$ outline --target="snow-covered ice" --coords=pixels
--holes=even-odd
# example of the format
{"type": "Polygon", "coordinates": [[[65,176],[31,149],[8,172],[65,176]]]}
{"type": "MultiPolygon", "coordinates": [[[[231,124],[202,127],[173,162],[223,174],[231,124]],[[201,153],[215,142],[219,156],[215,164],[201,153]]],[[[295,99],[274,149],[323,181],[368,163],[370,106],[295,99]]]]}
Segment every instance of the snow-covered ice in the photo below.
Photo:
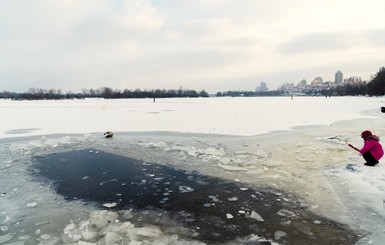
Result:
{"type": "MultiPolygon", "coordinates": [[[[196,240],[183,238],[158,226],[147,224],[137,225],[126,220],[141,216],[131,210],[109,211],[115,207],[115,202],[105,202],[106,211],[84,204],[82,200],[69,201],[55,193],[51,185],[37,182],[31,178],[29,165],[33,159],[42,155],[80,149],[96,149],[115,154],[142,160],[144,169],[153,162],[242,183],[241,192],[246,192],[249,186],[270,187],[286,193],[293,193],[299,200],[276,193],[277,202],[297,202],[299,206],[325,218],[347,225],[362,237],[356,244],[383,244],[385,240],[385,167],[383,159],[378,166],[372,168],[363,166],[363,159],[346,146],[345,140],[356,146],[361,146],[360,132],[368,128],[381,137],[385,137],[385,115],[379,111],[384,102],[384,98],[352,97],[331,98],[317,97],[296,97],[292,100],[288,97],[270,98],[260,98],[158,99],[155,104],[151,99],[128,100],[15,101],[0,100],[1,127],[0,136],[0,175],[2,183],[0,201],[0,244],[29,244],[33,241],[37,244],[62,244],[66,243],[89,244],[99,243],[112,244],[128,240],[133,244],[179,244],[203,244],[196,240]],[[114,137],[110,139],[103,138],[103,133],[109,130],[114,131],[114,137]]],[[[283,209],[277,213],[289,227],[297,214],[291,210],[283,209]]],[[[268,238],[278,243],[289,239],[286,230],[278,230],[268,238]]],[[[237,242],[265,239],[264,234],[250,234],[249,237],[240,238],[237,242]]],[[[250,217],[262,223],[270,217],[261,216],[258,210],[252,210],[250,217]]],[[[222,214],[230,220],[245,213],[240,202],[237,213],[222,214]]],[[[212,192],[206,208],[223,201],[212,192]]],[[[189,193],[195,190],[181,183],[179,191],[189,193]]],[[[300,232],[316,237],[308,227],[299,227],[300,232]]],[[[311,221],[318,226],[324,225],[320,218],[311,221]]],[[[106,185],[117,181],[110,179],[99,184],[106,185]]],[[[162,181],[159,176],[152,172],[154,181],[162,181]]],[[[92,177],[83,174],[79,179],[85,181],[92,177]]],[[[238,204],[235,195],[230,201],[238,204]]]]}

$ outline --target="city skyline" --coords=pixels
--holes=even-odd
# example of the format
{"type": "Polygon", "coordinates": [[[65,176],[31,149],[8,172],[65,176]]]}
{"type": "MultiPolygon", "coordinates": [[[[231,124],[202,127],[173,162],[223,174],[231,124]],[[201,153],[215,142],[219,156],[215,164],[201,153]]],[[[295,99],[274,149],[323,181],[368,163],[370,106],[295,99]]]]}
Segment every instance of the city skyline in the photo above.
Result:
{"type": "Polygon", "coordinates": [[[251,0],[237,2],[228,0],[214,1],[155,1],[151,0],[129,1],[86,0],[82,1],[69,0],[37,1],[22,2],[7,0],[0,2],[0,90],[24,92],[31,88],[56,89],[79,92],[84,88],[110,87],[116,89],[176,89],[180,87],[197,90],[204,89],[210,93],[228,90],[254,90],[263,80],[270,89],[275,89],[283,83],[297,83],[304,79],[310,81],[319,75],[326,81],[335,81],[335,71],[340,70],[347,76],[356,76],[368,81],[385,63],[385,17],[382,12],[385,7],[385,2],[381,0],[366,1],[362,0],[314,1],[295,0],[291,2],[251,0]]]}

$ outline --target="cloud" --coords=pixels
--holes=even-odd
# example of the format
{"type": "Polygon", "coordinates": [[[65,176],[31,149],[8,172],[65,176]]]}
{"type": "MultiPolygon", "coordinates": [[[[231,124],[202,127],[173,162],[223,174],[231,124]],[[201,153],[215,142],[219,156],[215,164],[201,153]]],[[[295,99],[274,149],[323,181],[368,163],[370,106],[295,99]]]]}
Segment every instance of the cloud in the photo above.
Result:
{"type": "Polygon", "coordinates": [[[292,39],[286,42],[279,46],[278,51],[287,54],[319,53],[340,51],[347,49],[351,49],[362,43],[363,37],[360,35],[354,33],[342,32],[324,32],[322,33],[312,33],[299,36],[292,39]]]}
{"type": "Polygon", "coordinates": [[[108,0],[34,0],[25,2],[6,0],[0,2],[0,83],[3,89],[11,89],[17,83],[26,90],[33,85],[75,90],[92,87],[105,86],[121,88],[122,86],[151,88],[156,87],[192,87],[200,85],[220,88],[226,84],[246,83],[251,85],[253,80],[258,84],[260,80],[283,81],[287,79],[299,80],[303,77],[324,76],[325,67],[330,67],[332,75],[338,69],[347,69],[351,59],[367,63],[383,65],[385,17],[380,10],[385,4],[379,0],[374,0],[366,3],[362,0],[320,1],[295,0],[286,2],[278,1],[245,0],[237,2],[230,0],[163,1],[145,0],[112,1],[108,0]],[[371,15],[362,14],[371,10],[371,15]],[[293,78],[296,72],[299,79],[293,78]]]}

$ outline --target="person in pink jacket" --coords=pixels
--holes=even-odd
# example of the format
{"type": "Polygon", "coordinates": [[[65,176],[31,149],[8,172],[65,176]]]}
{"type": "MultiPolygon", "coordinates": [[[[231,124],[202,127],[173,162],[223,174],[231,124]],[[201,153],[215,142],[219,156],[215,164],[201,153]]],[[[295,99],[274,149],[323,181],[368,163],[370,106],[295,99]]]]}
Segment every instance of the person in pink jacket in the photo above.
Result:
{"type": "Polygon", "coordinates": [[[383,157],[384,153],[383,149],[380,143],[379,142],[379,137],[375,135],[372,134],[370,130],[366,130],[361,133],[361,138],[363,138],[364,142],[362,149],[358,149],[350,144],[347,144],[351,147],[361,153],[366,162],[365,165],[368,166],[374,166],[379,163],[379,160],[383,157]]]}

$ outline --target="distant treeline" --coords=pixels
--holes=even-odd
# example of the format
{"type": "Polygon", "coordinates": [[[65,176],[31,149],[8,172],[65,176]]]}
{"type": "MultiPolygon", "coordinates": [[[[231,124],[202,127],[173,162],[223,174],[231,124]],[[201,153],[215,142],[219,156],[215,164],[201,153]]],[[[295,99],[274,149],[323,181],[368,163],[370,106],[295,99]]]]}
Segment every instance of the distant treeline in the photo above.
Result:
{"type": "Polygon", "coordinates": [[[191,98],[196,97],[209,97],[209,94],[204,90],[198,92],[194,90],[181,89],[177,90],[162,90],[158,89],[154,90],[138,90],[140,89],[132,90],[125,89],[123,90],[115,90],[111,88],[107,87],[103,87],[99,89],[83,89],[81,93],[75,93],[69,92],[63,93],[61,89],[56,90],[54,89],[41,89],[31,88],[26,92],[22,93],[18,93],[3,91],[5,92],[0,92],[0,98],[7,98],[25,100],[48,100],[69,99],[100,98],[110,99],[127,98],[166,98],[187,97],[191,98]]]}
{"type": "Polygon", "coordinates": [[[285,93],[282,91],[278,91],[273,90],[273,91],[256,92],[250,91],[231,91],[221,92],[217,92],[215,96],[218,97],[230,96],[231,97],[237,97],[241,96],[248,97],[267,96],[281,96],[285,93]]]}
{"type": "MultiPolygon", "coordinates": [[[[51,99],[98,98],[114,99],[115,98],[165,98],[188,97],[192,98],[197,97],[209,97],[209,95],[204,89],[199,92],[194,90],[178,89],[164,90],[166,89],[146,90],[132,90],[126,89],[122,90],[118,90],[107,87],[103,87],[99,89],[83,89],[81,93],[75,93],[69,92],[63,93],[61,89],[56,90],[54,89],[43,89],[31,88],[26,92],[22,93],[10,92],[6,91],[0,92],[0,98],[22,99],[31,100],[51,99]]],[[[323,89],[311,89],[302,92],[306,95],[317,96],[317,95],[328,96],[355,96],[359,95],[380,96],[385,95],[385,67],[382,67],[372,78],[371,82],[363,82],[355,84],[346,84],[323,89]]],[[[288,95],[281,91],[267,91],[263,92],[243,91],[228,91],[224,92],[217,92],[216,97],[227,96],[236,97],[243,96],[247,97],[258,96],[277,96],[288,95]]]]}

